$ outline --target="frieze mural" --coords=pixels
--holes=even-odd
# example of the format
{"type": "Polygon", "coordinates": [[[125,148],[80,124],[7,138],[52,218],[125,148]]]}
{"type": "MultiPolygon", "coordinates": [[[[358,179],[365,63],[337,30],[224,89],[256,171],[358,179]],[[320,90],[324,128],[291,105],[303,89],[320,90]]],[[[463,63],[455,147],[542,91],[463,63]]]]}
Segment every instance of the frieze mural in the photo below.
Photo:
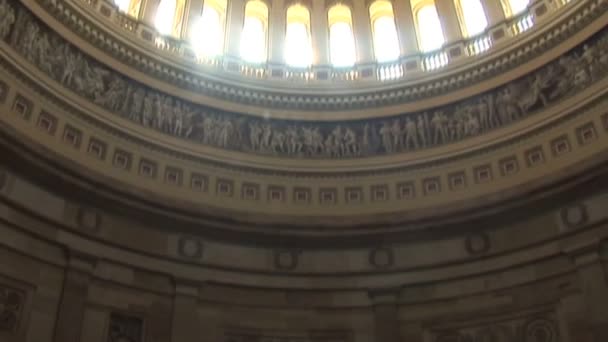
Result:
{"type": "Polygon", "coordinates": [[[385,119],[319,123],[266,119],[225,112],[195,104],[164,94],[126,78],[79,51],[39,21],[26,9],[16,2],[0,0],[0,37],[27,60],[35,65],[43,72],[64,86],[110,112],[159,132],[214,147],[257,154],[296,158],[355,158],[412,151],[454,142],[485,133],[526,117],[571,95],[600,79],[608,72],[608,28],[602,31],[589,41],[529,75],[489,92],[470,99],[422,112],[405,114],[385,119]]]}
{"type": "Polygon", "coordinates": [[[284,342],[348,342],[352,341],[352,332],[348,331],[317,331],[301,332],[248,330],[235,329],[225,331],[224,342],[275,342],[279,341],[284,342]]]}
{"type": "Polygon", "coordinates": [[[433,342],[504,342],[510,342],[514,341],[523,342],[560,342],[559,336],[557,320],[554,314],[548,314],[544,315],[503,320],[499,321],[460,329],[451,329],[440,332],[433,332],[433,342]]]}

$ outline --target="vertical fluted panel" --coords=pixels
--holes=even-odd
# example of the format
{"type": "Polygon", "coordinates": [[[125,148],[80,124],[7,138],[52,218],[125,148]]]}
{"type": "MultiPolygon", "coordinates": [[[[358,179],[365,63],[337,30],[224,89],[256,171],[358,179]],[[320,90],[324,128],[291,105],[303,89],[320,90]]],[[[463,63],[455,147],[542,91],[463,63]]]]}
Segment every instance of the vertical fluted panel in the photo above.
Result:
{"type": "Polygon", "coordinates": [[[435,2],[438,15],[442,24],[443,31],[446,43],[451,43],[456,42],[462,40],[463,36],[458,17],[454,1],[452,0],[439,0],[435,2]]]}
{"type": "Polygon", "coordinates": [[[202,12],[202,8],[203,4],[202,0],[189,0],[187,6],[188,6],[187,17],[185,24],[186,25],[185,38],[191,40],[189,39],[195,38],[194,33],[197,23],[200,19],[202,12]]]}
{"type": "Polygon", "coordinates": [[[374,62],[374,57],[372,41],[372,34],[370,18],[367,5],[365,1],[354,1],[353,16],[353,28],[357,52],[357,64],[364,64],[374,62]]]}
{"type": "Polygon", "coordinates": [[[314,50],[314,54],[313,65],[329,65],[329,54],[328,31],[328,18],[325,4],[325,0],[313,0],[312,5],[311,27],[312,31],[312,42],[314,50]]]}
{"type": "Polygon", "coordinates": [[[412,8],[410,0],[398,0],[393,2],[393,8],[400,44],[401,55],[409,55],[417,53],[419,50],[417,41],[415,25],[412,8]]]}
{"type": "Polygon", "coordinates": [[[153,27],[154,27],[156,15],[157,10],[160,3],[160,0],[144,0],[143,3],[144,11],[143,9],[142,21],[147,24],[153,27]]]}
{"type": "Polygon", "coordinates": [[[227,57],[236,57],[240,56],[240,41],[244,20],[246,0],[229,0],[227,5],[226,28],[226,40],[225,49],[227,57]]]}
{"type": "Polygon", "coordinates": [[[273,0],[271,4],[270,13],[271,13],[269,23],[269,40],[270,56],[269,60],[271,63],[282,64],[284,63],[284,44],[286,24],[286,13],[284,0],[273,0]]]}
{"type": "Polygon", "coordinates": [[[500,23],[505,20],[505,16],[504,9],[500,0],[481,0],[485,11],[488,23],[490,27],[500,23]]]}

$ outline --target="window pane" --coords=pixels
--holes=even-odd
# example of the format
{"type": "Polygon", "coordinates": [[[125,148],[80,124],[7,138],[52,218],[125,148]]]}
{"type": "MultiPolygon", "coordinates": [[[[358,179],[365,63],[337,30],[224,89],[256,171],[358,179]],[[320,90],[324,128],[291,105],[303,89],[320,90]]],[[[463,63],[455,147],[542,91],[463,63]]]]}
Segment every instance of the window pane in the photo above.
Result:
{"type": "Polygon", "coordinates": [[[264,25],[260,19],[253,17],[246,17],[244,23],[243,30],[241,36],[241,45],[240,49],[242,58],[247,61],[255,63],[259,63],[264,61],[266,56],[265,57],[266,46],[264,25]]]}
{"type": "Polygon", "coordinates": [[[474,36],[482,32],[486,29],[487,25],[487,21],[484,10],[483,6],[479,0],[461,0],[460,2],[462,9],[463,17],[467,32],[468,36],[474,36]]]}
{"type": "Polygon", "coordinates": [[[443,34],[440,22],[434,5],[427,5],[419,10],[417,14],[421,47],[422,51],[431,51],[440,48],[444,42],[443,34]]]}
{"type": "Polygon", "coordinates": [[[215,8],[208,6],[204,6],[202,15],[195,27],[195,33],[192,38],[193,45],[197,53],[206,56],[214,56],[222,54],[223,35],[223,31],[221,23],[220,15],[215,8]]]}
{"type": "Polygon", "coordinates": [[[115,0],[114,2],[120,11],[124,12],[128,12],[130,3],[130,0],[115,0]]]}
{"type": "Polygon", "coordinates": [[[308,29],[304,23],[297,22],[295,23],[288,23],[286,31],[285,56],[286,62],[289,65],[297,67],[308,67],[311,63],[312,59],[312,55],[310,38],[308,34],[308,29]]]}
{"type": "Polygon", "coordinates": [[[155,20],[155,26],[158,31],[162,34],[171,34],[176,8],[176,0],[161,0],[161,1],[157,9],[155,20]]]}
{"type": "Polygon", "coordinates": [[[513,15],[517,14],[525,10],[529,4],[529,0],[509,0],[510,8],[511,6],[511,11],[513,15]]]}
{"type": "Polygon", "coordinates": [[[378,18],[374,22],[374,46],[376,58],[378,62],[383,62],[392,61],[398,59],[400,54],[399,42],[395,25],[393,18],[388,16],[378,18]]]}
{"type": "Polygon", "coordinates": [[[334,66],[341,67],[354,66],[356,57],[354,39],[351,27],[347,22],[339,22],[334,24],[330,28],[330,51],[331,61],[334,66]]]}

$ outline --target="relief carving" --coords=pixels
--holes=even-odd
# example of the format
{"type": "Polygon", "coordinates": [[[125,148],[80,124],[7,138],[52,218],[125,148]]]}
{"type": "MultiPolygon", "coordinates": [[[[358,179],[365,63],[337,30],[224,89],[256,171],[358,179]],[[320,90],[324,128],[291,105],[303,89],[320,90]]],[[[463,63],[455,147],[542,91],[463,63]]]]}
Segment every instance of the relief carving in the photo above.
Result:
{"type": "Polygon", "coordinates": [[[451,328],[444,331],[431,333],[435,336],[431,339],[435,342],[508,342],[516,341],[527,342],[560,342],[555,314],[551,313],[546,316],[539,316],[527,317],[512,319],[505,319],[472,326],[467,325],[465,328],[451,328]]]}
{"type": "Polygon", "coordinates": [[[159,92],[130,80],[83,54],[35,19],[25,8],[0,0],[0,37],[9,40],[12,47],[53,79],[108,111],[139,124],[169,135],[220,148],[267,155],[296,158],[354,158],[411,151],[454,142],[502,127],[551,105],[602,78],[608,71],[608,30],[604,30],[586,43],[527,76],[476,97],[424,112],[403,114],[394,118],[347,122],[320,122],[314,123],[256,118],[222,111],[187,102],[159,92]]]}
{"type": "Polygon", "coordinates": [[[348,342],[352,341],[352,333],[348,331],[310,331],[306,332],[288,331],[270,331],[237,329],[239,330],[234,330],[226,331],[224,337],[224,342],[275,342],[279,341],[284,342],[348,342]]]}

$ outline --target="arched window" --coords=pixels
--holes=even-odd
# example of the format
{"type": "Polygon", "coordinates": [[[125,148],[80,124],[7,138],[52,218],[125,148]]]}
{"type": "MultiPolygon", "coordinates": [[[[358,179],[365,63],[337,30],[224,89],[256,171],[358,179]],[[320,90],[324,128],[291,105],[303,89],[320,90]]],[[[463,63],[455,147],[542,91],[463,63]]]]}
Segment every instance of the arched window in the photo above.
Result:
{"type": "Polygon", "coordinates": [[[254,63],[260,63],[265,61],[267,57],[267,38],[268,16],[268,8],[264,2],[257,0],[250,0],[245,7],[245,16],[241,38],[240,50],[241,56],[244,60],[254,63]]]}
{"type": "Polygon", "coordinates": [[[139,18],[140,11],[141,5],[141,0],[115,0],[114,4],[115,3],[119,10],[125,13],[130,16],[137,18],[139,18]]]}
{"type": "Polygon", "coordinates": [[[530,2],[530,0],[503,0],[503,8],[504,6],[506,16],[509,17],[515,15],[516,15],[522,12],[526,9],[530,2]]]}
{"type": "Polygon", "coordinates": [[[204,2],[201,16],[195,24],[194,32],[191,37],[193,46],[197,54],[204,56],[211,57],[221,55],[223,51],[226,7],[226,0],[208,0],[204,2]]]}
{"type": "Polygon", "coordinates": [[[161,0],[157,9],[155,20],[155,27],[161,34],[168,35],[172,35],[180,38],[182,26],[185,6],[185,0],[161,0]]]}
{"type": "Polygon", "coordinates": [[[416,18],[419,44],[423,52],[439,49],[443,45],[445,41],[440,20],[439,19],[435,5],[431,2],[425,4],[416,11],[416,18]]]}
{"type": "Polygon", "coordinates": [[[457,9],[463,33],[467,37],[474,36],[482,32],[486,29],[488,24],[485,12],[482,4],[480,0],[457,0],[457,9]]]}
{"type": "Polygon", "coordinates": [[[352,28],[352,18],[350,8],[342,4],[338,4],[330,8],[328,12],[329,38],[330,55],[331,63],[337,67],[344,67],[353,66],[356,61],[355,43],[352,28]]]}
{"type": "Polygon", "coordinates": [[[378,62],[383,62],[392,61],[399,58],[400,52],[399,41],[394,19],[393,8],[391,2],[384,0],[378,0],[371,4],[369,10],[373,33],[373,39],[375,55],[378,62]]]}
{"type": "Polygon", "coordinates": [[[310,13],[307,8],[299,4],[296,4],[289,7],[286,14],[286,20],[287,24],[286,28],[285,45],[285,60],[287,64],[296,67],[307,67],[311,65],[312,61],[312,50],[310,30],[310,13]]]}

